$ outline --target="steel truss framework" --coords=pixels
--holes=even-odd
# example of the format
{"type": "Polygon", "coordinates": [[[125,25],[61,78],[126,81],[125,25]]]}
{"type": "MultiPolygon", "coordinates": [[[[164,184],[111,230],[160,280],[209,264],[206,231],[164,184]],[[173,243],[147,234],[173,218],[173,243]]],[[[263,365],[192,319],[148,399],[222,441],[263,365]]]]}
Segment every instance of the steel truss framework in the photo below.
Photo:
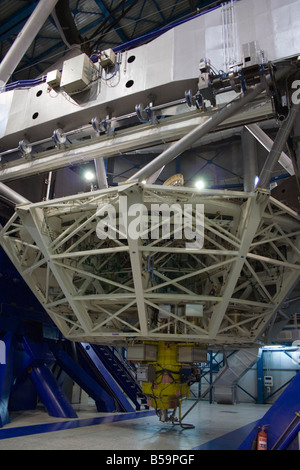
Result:
{"type": "Polygon", "coordinates": [[[158,340],[191,341],[209,344],[251,344],[266,339],[274,325],[283,319],[280,306],[299,278],[300,272],[300,216],[264,191],[250,193],[231,191],[198,191],[191,188],[132,184],[39,203],[20,206],[1,233],[0,242],[12,261],[64,336],[73,341],[84,341],[102,344],[135,340],[158,340]],[[165,239],[162,230],[158,239],[151,239],[151,204],[179,205],[190,204],[194,207],[191,216],[192,228],[199,231],[194,208],[199,204],[204,204],[204,246],[199,249],[189,249],[184,236],[180,239],[175,237],[175,212],[170,211],[169,218],[158,218],[156,228],[170,222],[170,234],[165,239]],[[147,208],[141,237],[136,240],[129,237],[123,239],[117,225],[115,238],[100,239],[97,234],[97,228],[107,206],[115,208],[118,220],[120,196],[127,197],[128,206],[139,203],[147,208]],[[202,316],[187,315],[187,307],[203,305],[202,316]]]}

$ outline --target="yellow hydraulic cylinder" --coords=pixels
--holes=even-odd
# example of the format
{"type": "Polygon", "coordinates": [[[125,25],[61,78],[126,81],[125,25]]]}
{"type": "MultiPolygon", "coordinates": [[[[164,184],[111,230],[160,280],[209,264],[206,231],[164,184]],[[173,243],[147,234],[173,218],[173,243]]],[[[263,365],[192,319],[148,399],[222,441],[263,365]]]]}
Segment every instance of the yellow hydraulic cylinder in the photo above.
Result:
{"type": "Polygon", "coordinates": [[[181,381],[181,374],[182,364],[177,362],[177,349],[179,344],[177,343],[158,342],[158,351],[157,362],[151,363],[155,369],[155,379],[151,382],[143,382],[143,392],[148,398],[148,405],[156,409],[168,410],[177,408],[183,400],[190,396],[190,388],[188,384],[181,381]]]}

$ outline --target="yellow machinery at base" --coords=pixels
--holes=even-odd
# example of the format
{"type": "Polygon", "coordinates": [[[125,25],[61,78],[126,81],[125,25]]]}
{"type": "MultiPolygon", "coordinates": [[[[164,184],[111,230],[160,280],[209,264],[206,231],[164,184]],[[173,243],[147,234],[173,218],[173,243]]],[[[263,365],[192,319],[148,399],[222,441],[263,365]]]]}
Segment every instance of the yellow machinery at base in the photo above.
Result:
{"type": "Polygon", "coordinates": [[[148,405],[155,409],[161,421],[174,421],[177,408],[179,409],[179,421],[181,418],[181,403],[190,396],[190,384],[195,381],[198,367],[198,364],[207,361],[207,351],[205,347],[201,346],[197,346],[193,343],[159,342],[144,342],[142,343],[130,345],[127,350],[127,359],[132,361],[138,363],[137,372],[137,380],[142,382],[142,391],[146,396],[148,405]]]}

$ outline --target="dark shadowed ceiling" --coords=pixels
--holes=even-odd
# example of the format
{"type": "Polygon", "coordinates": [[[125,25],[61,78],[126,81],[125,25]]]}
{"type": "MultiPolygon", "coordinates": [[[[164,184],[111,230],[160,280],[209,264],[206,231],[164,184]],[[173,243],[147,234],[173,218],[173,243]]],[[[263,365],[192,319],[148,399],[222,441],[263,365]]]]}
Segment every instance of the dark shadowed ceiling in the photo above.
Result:
{"type": "MultiPolygon", "coordinates": [[[[59,0],[53,13],[44,24],[12,76],[11,81],[31,79],[39,76],[54,63],[65,55],[70,48],[80,46],[82,50],[88,54],[108,48],[113,48],[145,36],[144,41],[149,35],[195,14],[206,10],[222,3],[221,1],[195,0],[59,0]]],[[[1,0],[0,5],[0,60],[2,60],[37,5],[39,0],[1,0]]]]}

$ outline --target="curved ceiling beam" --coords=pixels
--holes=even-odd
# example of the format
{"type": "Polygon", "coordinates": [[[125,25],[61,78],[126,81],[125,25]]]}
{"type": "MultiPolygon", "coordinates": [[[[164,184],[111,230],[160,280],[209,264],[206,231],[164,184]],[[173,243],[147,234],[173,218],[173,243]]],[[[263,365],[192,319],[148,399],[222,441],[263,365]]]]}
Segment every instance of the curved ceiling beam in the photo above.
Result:
{"type": "Polygon", "coordinates": [[[64,43],[70,48],[75,45],[80,45],[83,52],[90,53],[88,44],[84,44],[84,39],[80,34],[78,30],[71,11],[70,7],[69,0],[59,0],[52,14],[55,24],[59,32],[64,43]]]}

